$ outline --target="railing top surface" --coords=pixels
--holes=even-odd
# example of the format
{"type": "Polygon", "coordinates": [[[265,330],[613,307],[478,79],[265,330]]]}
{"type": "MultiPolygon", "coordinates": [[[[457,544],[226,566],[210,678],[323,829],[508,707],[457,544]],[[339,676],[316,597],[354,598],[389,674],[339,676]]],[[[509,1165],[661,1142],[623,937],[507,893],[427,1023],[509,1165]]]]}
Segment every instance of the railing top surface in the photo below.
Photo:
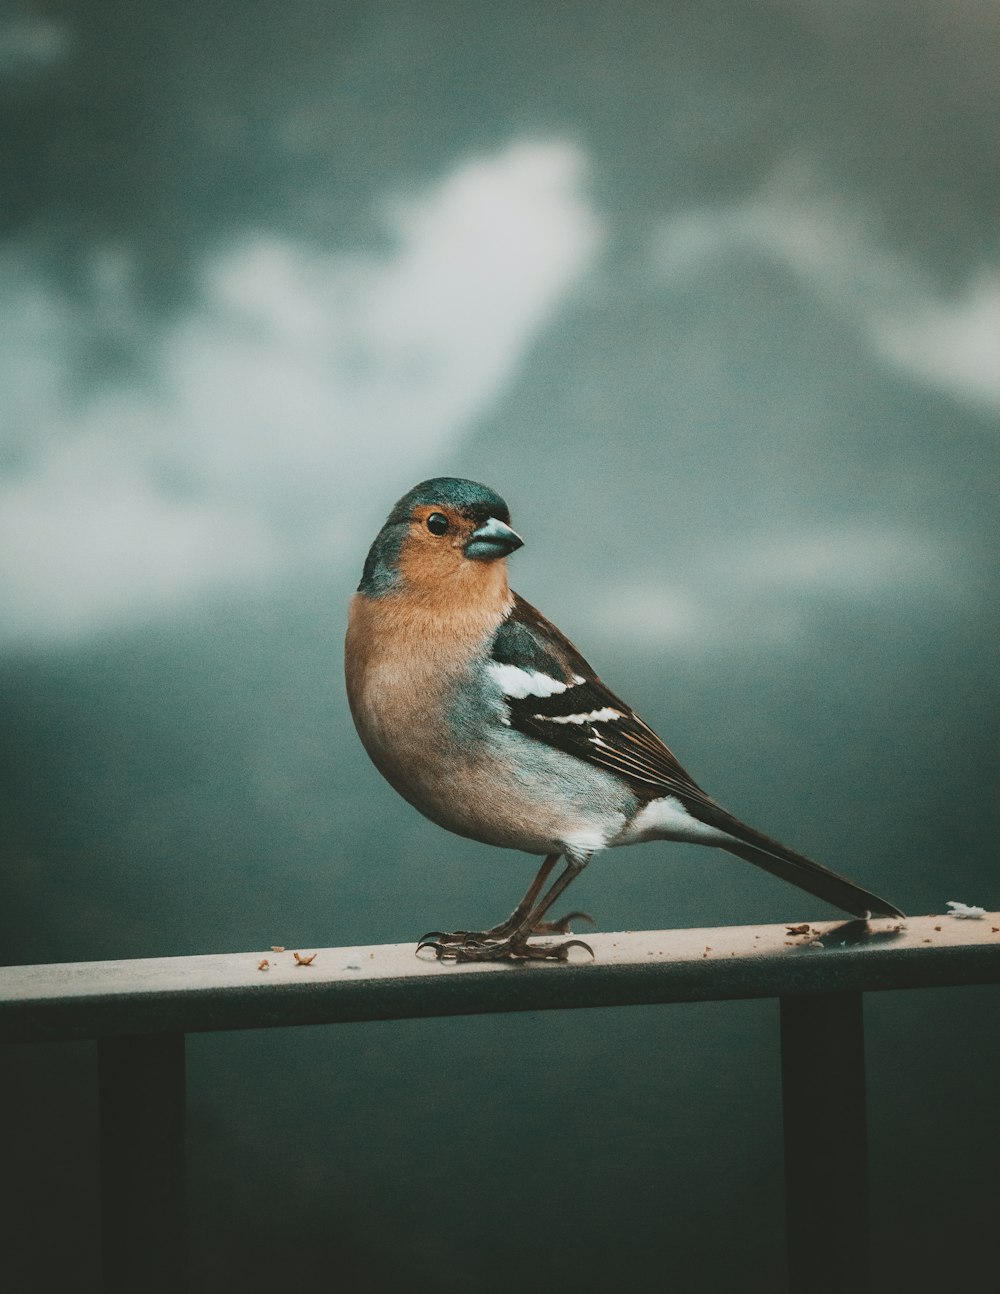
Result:
{"type": "Polygon", "coordinates": [[[299,950],[302,957],[316,953],[309,964],[299,964],[291,950],[0,968],[0,1041],[24,1042],[177,1031],[189,1032],[529,1010],[722,1000],[837,991],[862,991],[1000,982],[1000,913],[987,913],[984,918],[962,920],[947,916],[871,921],[586,934],[595,956],[577,963],[457,964],[417,958],[414,943],[299,950]]]}

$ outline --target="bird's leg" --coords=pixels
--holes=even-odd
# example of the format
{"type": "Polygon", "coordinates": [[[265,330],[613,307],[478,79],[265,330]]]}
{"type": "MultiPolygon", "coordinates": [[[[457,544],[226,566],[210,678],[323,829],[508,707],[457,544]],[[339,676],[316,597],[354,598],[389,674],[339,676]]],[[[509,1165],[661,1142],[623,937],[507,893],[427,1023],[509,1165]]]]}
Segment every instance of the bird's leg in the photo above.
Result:
{"type": "Polygon", "coordinates": [[[506,939],[519,929],[522,922],[532,910],[548,878],[559,859],[560,855],[555,854],[546,856],[526,893],[509,917],[496,926],[484,931],[470,931],[462,930],[451,932],[432,931],[422,936],[419,946],[433,946],[439,949],[454,945],[497,943],[506,939]]]}
{"type": "Polygon", "coordinates": [[[435,931],[424,936],[418,944],[418,951],[424,947],[432,947],[440,959],[454,959],[459,961],[537,959],[565,960],[568,949],[574,946],[581,946],[591,952],[589,946],[576,939],[560,944],[529,944],[528,939],[534,933],[569,933],[569,922],[574,916],[591,920],[585,913],[571,913],[556,923],[542,920],[553,903],[582,869],[586,862],[567,858],[566,867],[542,898],[537,899],[560,856],[554,853],[546,857],[524,897],[507,920],[489,931],[444,933],[435,931]]]}
{"type": "Polygon", "coordinates": [[[567,960],[567,951],[574,946],[582,947],[593,956],[593,951],[588,944],[580,940],[571,940],[561,943],[549,943],[529,944],[528,939],[532,934],[550,932],[569,933],[569,922],[574,916],[583,917],[592,923],[592,919],[585,913],[571,913],[557,922],[546,922],[543,918],[553,904],[586,865],[588,856],[580,860],[566,856],[566,867],[553,883],[545,895],[522,921],[520,926],[509,935],[510,949],[509,955],[518,958],[567,960]]]}
{"type": "Polygon", "coordinates": [[[571,922],[575,919],[584,920],[593,925],[593,920],[586,912],[576,911],[568,913],[557,921],[542,921],[541,916],[555,896],[549,898],[545,908],[538,911],[533,907],[560,856],[554,854],[546,857],[528,890],[513,912],[506,920],[482,935],[486,939],[504,939],[517,931],[530,912],[534,918],[529,933],[534,934],[550,933],[571,934],[571,922]]]}

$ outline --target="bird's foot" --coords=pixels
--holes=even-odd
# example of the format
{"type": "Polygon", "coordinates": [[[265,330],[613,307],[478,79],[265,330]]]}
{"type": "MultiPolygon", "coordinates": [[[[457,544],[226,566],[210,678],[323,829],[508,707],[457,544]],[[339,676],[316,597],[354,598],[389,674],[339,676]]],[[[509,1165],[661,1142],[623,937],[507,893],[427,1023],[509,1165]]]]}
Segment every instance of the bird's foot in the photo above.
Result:
{"type": "MultiPolygon", "coordinates": [[[[431,949],[439,961],[466,962],[548,960],[568,962],[572,948],[581,948],[594,959],[593,949],[581,940],[571,939],[560,942],[530,942],[527,935],[514,933],[498,937],[492,932],[469,932],[463,931],[448,933],[433,930],[422,937],[415,950],[418,954],[424,949],[431,949]]],[[[544,929],[565,933],[569,930],[561,923],[545,923],[544,929]]],[[[568,923],[570,917],[562,919],[568,923]]]]}
{"type": "Polygon", "coordinates": [[[590,946],[577,939],[566,944],[528,944],[529,936],[544,934],[572,935],[573,920],[584,920],[593,925],[595,920],[583,911],[573,911],[555,921],[538,921],[528,932],[520,931],[516,913],[503,923],[486,931],[429,932],[422,936],[417,947],[418,954],[424,948],[431,948],[440,960],[567,960],[559,952],[560,948],[583,947],[594,957],[590,946]]]}

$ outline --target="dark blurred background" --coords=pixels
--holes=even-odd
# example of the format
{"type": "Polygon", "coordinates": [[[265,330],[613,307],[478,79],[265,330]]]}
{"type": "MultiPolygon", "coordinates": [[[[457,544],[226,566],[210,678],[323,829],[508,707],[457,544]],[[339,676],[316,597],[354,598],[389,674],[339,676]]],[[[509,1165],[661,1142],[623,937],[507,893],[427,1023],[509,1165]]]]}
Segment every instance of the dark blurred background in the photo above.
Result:
{"type": "MultiPolygon", "coordinates": [[[[276,0],[67,3],[0,4],[0,548],[2,959],[9,964],[412,940],[428,927],[495,922],[523,891],[536,861],[455,839],[417,817],[370,768],[349,722],[340,677],[345,608],[371,538],[394,499],[421,477],[453,473],[486,481],[506,497],[527,546],[511,561],[515,587],[550,614],[715,795],[740,815],[916,913],[943,911],[947,899],[1000,907],[996,857],[996,473],[1000,284],[997,252],[995,7],[985,0],[393,3],[276,0]]],[[[585,1294],[652,1280],[679,1291],[774,1291],[784,1275],[776,1004],[756,1002],[200,1036],[189,1040],[195,1290],[517,1288],[523,1282],[585,1294]]],[[[995,991],[874,995],[867,1004],[876,1276],[883,1289],[985,1288],[996,1265],[999,1034],[995,991]]],[[[13,1192],[0,1283],[45,1290],[97,1289],[93,1048],[12,1048],[4,1061],[4,1175],[13,1192]]],[[[607,929],[794,921],[836,914],[736,860],[691,848],[653,845],[597,858],[572,894],[607,929]]]]}

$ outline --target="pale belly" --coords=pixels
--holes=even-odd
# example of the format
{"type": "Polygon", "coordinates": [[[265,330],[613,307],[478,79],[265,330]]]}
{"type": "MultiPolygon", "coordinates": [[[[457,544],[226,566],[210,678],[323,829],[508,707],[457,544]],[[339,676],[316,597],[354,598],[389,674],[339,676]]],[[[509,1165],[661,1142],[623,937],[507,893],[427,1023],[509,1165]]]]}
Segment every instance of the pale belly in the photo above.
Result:
{"type": "Polygon", "coordinates": [[[618,835],[637,806],[631,794],[611,775],[502,724],[499,717],[502,705],[499,696],[471,696],[469,678],[442,687],[439,675],[435,680],[438,694],[430,702],[427,689],[415,688],[410,677],[404,686],[397,671],[384,667],[369,670],[350,698],[356,728],[373,763],[399,793],[429,819],[456,834],[497,846],[538,854],[567,853],[586,855],[605,846],[618,835]]]}

